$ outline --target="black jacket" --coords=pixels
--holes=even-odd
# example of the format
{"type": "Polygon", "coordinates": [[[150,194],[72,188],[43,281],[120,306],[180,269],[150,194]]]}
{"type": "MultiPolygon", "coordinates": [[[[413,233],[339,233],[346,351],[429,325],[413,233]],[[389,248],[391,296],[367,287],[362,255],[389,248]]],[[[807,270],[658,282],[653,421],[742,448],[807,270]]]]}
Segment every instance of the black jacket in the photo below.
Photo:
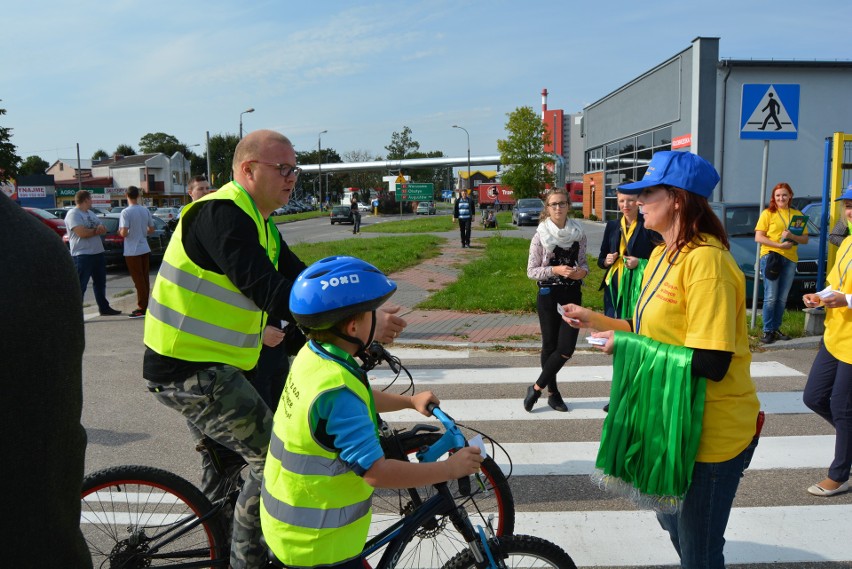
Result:
{"type": "MultiPolygon", "coordinates": [[[[652,250],[663,240],[658,233],[644,227],[644,216],[639,212],[637,219],[637,225],[627,245],[627,256],[634,256],[639,258],[648,259],[652,250]]],[[[603,269],[607,268],[604,262],[607,255],[618,251],[621,238],[621,218],[607,222],[598,259],[598,266],[603,269]]],[[[605,286],[605,276],[600,283],[599,290],[605,286]]]]}

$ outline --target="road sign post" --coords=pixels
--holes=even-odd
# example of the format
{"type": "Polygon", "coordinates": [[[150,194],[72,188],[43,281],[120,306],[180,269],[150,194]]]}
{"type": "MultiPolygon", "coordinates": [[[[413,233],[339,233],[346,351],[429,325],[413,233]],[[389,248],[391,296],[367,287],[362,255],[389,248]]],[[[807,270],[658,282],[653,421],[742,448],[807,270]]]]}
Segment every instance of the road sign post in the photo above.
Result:
{"type": "MultiPolygon", "coordinates": [[[[761,186],[759,194],[759,211],[764,205],[768,174],[769,144],[771,140],[796,140],[798,132],[800,85],[796,84],[744,84],[742,90],[740,128],[740,139],[764,140],[761,180],[761,186]]],[[[751,327],[755,327],[756,319],[758,290],[761,277],[760,272],[760,244],[758,244],[755,256],[751,322],[751,327]]]]}

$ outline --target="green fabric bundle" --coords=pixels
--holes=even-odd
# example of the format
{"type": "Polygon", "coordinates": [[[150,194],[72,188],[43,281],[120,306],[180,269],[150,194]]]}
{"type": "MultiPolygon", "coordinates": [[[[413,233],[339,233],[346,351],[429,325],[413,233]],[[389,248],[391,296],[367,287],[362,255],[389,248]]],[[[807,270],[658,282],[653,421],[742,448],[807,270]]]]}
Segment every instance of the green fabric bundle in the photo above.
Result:
{"type": "Polygon", "coordinates": [[[642,279],[648,260],[639,258],[637,267],[628,270],[625,266],[621,272],[618,288],[618,297],[616,304],[619,313],[618,317],[624,319],[632,319],[634,312],[636,303],[641,292],[642,279]]]}
{"type": "Polygon", "coordinates": [[[693,380],[691,376],[692,349],[661,343],[646,337],[630,333],[616,332],[614,338],[613,373],[609,411],[604,424],[596,466],[599,471],[592,476],[602,488],[624,495],[640,506],[667,513],[676,513],[689,486],[701,435],[706,389],[706,378],[693,380]]]}

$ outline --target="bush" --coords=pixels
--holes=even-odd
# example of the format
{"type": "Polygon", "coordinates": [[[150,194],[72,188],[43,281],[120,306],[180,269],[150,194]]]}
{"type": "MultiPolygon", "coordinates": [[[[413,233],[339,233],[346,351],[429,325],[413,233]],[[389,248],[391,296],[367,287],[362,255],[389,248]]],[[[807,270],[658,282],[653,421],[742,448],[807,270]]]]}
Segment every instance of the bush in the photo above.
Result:
{"type": "Polygon", "coordinates": [[[598,221],[598,217],[594,214],[590,214],[588,218],[588,220],[593,221],[598,221]]]}

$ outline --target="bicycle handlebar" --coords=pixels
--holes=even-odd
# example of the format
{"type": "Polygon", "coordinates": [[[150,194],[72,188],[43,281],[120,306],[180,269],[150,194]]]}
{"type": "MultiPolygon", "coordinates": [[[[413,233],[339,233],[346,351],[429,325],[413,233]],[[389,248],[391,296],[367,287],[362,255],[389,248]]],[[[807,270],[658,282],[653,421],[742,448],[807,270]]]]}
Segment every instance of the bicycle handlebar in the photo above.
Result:
{"type": "Polygon", "coordinates": [[[431,403],[426,407],[442,424],[445,430],[444,434],[435,443],[428,447],[417,452],[417,457],[420,462],[435,462],[442,456],[448,452],[460,449],[467,445],[467,441],[453,419],[436,405],[431,403]]]}

